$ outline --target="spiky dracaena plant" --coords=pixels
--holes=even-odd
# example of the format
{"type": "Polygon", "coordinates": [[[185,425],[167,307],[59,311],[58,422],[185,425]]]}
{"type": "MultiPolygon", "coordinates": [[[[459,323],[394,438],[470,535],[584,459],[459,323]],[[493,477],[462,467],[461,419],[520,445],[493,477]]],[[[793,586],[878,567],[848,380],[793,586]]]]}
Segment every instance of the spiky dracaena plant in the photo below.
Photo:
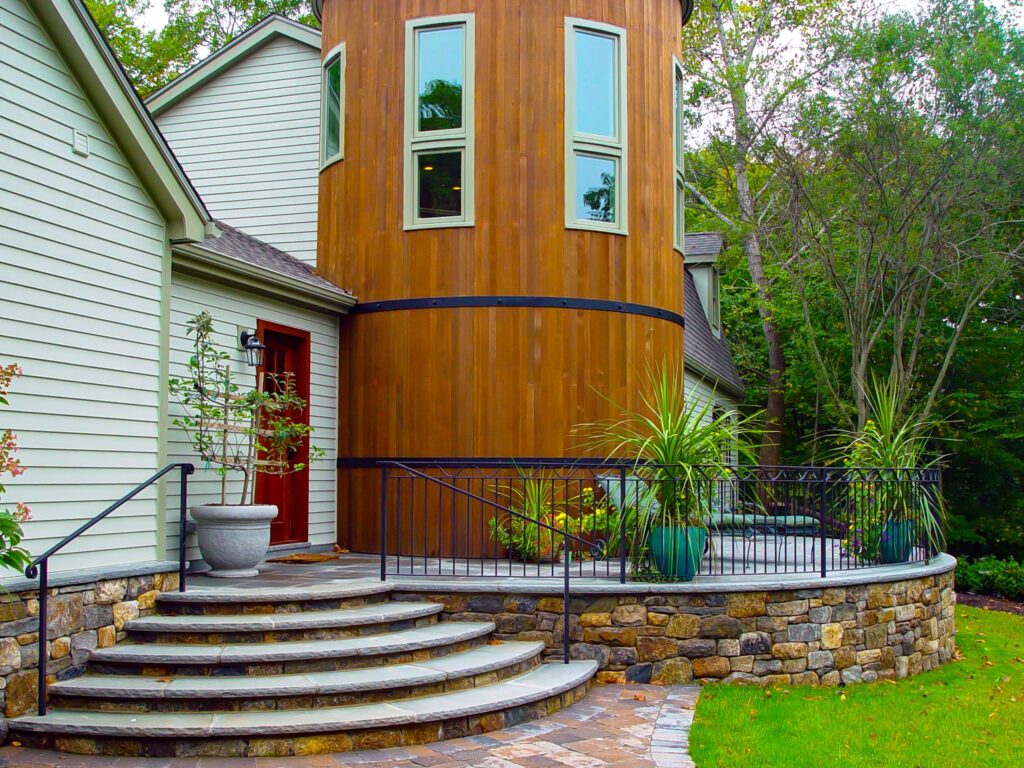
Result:
{"type": "Polygon", "coordinates": [[[866,392],[870,417],[861,429],[840,432],[840,460],[851,471],[849,482],[852,490],[859,491],[858,500],[869,500],[872,509],[860,516],[879,528],[887,522],[911,522],[921,527],[920,534],[934,552],[941,551],[945,543],[946,508],[940,492],[921,482],[923,471],[940,468],[943,456],[928,451],[937,421],[926,417],[917,409],[903,414],[897,384],[891,379],[873,378],[866,392]]]}
{"type": "Polygon", "coordinates": [[[687,399],[683,367],[663,364],[656,367],[648,367],[638,409],[627,408],[605,397],[619,412],[618,418],[578,425],[574,431],[584,438],[583,447],[611,458],[633,461],[633,472],[651,488],[656,503],[650,503],[650,493],[639,492],[631,495],[638,499],[636,514],[636,532],[630,546],[630,556],[635,568],[646,555],[651,531],[659,527],[708,527],[715,498],[716,481],[729,475],[732,465],[729,453],[736,451],[741,460],[754,461],[754,447],[749,439],[756,433],[752,421],[756,416],[744,417],[736,413],[715,413],[712,408],[713,397],[687,399]]]}

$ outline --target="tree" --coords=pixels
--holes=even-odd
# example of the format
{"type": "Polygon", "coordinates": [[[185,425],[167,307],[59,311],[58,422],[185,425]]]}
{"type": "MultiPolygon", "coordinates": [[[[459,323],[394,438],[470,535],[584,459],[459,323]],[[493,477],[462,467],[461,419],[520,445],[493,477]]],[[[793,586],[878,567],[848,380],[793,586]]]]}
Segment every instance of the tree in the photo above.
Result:
{"type": "Polygon", "coordinates": [[[830,62],[805,105],[790,141],[774,148],[788,198],[774,243],[783,243],[785,265],[801,298],[819,383],[838,404],[852,400],[857,427],[867,420],[869,378],[877,372],[895,382],[901,410],[919,406],[927,418],[934,410],[964,332],[989,290],[1004,279],[1024,249],[1020,212],[1024,204],[1020,179],[1020,158],[1024,148],[1018,126],[1024,99],[1024,38],[1006,28],[988,7],[936,0],[921,19],[897,14],[830,37],[820,58],[830,62]],[[823,288],[840,309],[850,349],[846,366],[828,359],[817,344],[823,338],[810,304],[823,288]]]}
{"type": "Polygon", "coordinates": [[[772,173],[758,186],[753,178],[752,166],[764,161],[763,146],[771,144],[769,133],[774,121],[789,107],[806,86],[806,68],[792,56],[794,40],[803,31],[833,23],[834,0],[758,0],[742,3],[731,0],[703,0],[684,36],[684,66],[689,75],[688,102],[693,110],[695,125],[711,132],[717,162],[714,166],[690,167],[687,189],[696,202],[723,224],[734,238],[741,240],[755,294],[767,359],[766,431],[760,458],[761,464],[778,465],[785,417],[785,385],[786,360],[783,337],[774,314],[773,290],[763,251],[765,214],[771,207],[772,173]],[[716,175],[731,191],[728,208],[717,207],[701,189],[716,175]]]}
{"type": "Polygon", "coordinates": [[[86,5],[140,94],[144,96],[159,88],[270,14],[277,13],[310,25],[316,25],[309,0],[163,0],[168,18],[167,26],[158,31],[142,29],[141,18],[152,5],[152,0],[85,0],[86,5]]]}

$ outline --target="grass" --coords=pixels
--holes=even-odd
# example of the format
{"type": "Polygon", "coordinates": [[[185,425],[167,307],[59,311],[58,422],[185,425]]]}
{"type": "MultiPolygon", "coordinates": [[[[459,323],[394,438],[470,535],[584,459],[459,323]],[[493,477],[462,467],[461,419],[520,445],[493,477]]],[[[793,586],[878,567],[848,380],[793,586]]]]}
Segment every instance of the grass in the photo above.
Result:
{"type": "Polygon", "coordinates": [[[780,687],[766,689],[723,685],[707,687],[700,697],[689,747],[698,768],[736,767],[869,766],[873,768],[936,768],[1024,766],[1024,617],[959,606],[956,611],[960,659],[923,675],[899,682],[817,689],[780,687]]]}

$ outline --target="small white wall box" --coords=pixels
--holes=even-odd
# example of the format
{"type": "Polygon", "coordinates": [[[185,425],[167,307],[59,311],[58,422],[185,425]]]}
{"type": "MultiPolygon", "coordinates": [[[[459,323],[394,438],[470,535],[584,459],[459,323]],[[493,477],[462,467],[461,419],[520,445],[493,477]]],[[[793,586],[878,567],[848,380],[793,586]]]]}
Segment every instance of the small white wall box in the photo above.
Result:
{"type": "Polygon", "coordinates": [[[83,131],[77,129],[73,129],[73,141],[72,148],[74,153],[84,157],[88,157],[90,153],[89,138],[88,134],[83,131]]]}

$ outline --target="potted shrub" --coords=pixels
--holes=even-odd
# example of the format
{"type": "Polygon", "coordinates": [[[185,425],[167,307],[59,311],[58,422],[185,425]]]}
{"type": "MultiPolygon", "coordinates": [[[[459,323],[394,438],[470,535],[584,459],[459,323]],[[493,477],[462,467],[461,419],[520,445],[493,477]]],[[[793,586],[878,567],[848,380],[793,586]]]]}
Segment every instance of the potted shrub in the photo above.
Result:
{"type": "MultiPolygon", "coordinates": [[[[27,505],[17,502],[13,511],[0,506],[0,566],[23,572],[32,560],[28,551],[20,546],[23,536],[21,524],[30,519],[30,511],[27,505]]],[[[19,460],[13,456],[17,451],[17,438],[10,429],[2,429],[0,433],[0,496],[6,491],[2,481],[5,475],[16,477],[25,472],[19,460]]],[[[8,405],[7,394],[14,379],[22,375],[20,367],[13,363],[0,367],[0,406],[8,405]]]]}
{"type": "MultiPolygon", "coordinates": [[[[576,539],[583,539],[601,526],[607,527],[605,520],[607,512],[603,506],[595,505],[593,489],[589,488],[577,497],[564,502],[557,490],[555,479],[543,476],[530,478],[520,470],[520,484],[512,482],[506,493],[509,503],[509,509],[519,514],[491,517],[489,524],[491,538],[508,550],[512,556],[529,563],[554,563],[560,560],[564,544],[565,534],[570,534],[570,551],[580,553],[583,543],[576,539]],[[568,512],[569,507],[580,509],[577,516],[568,512]]],[[[591,553],[598,549],[603,553],[605,546],[590,546],[591,553]]]]}
{"type": "Polygon", "coordinates": [[[491,538],[497,541],[514,556],[525,563],[558,562],[564,538],[542,525],[557,528],[556,519],[562,506],[561,500],[556,498],[554,481],[546,478],[528,478],[520,471],[521,483],[517,484],[513,482],[507,492],[509,508],[518,514],[494,517],[489,520],[491,538]]]}
{"type": "Polygon", "coordinates": [[[576,430],[586,436],[585,446],[614,458],[628,458],[633,464],[632,475],[647,488],[630,490],[628,496],[635,500],[635,532],[629,548],[634,576],[644,577],[643,564],[651,559],[660,577],[688,582],[696,576],[708,544],[708,529],[714,514],[716,481],[730,471],[729,452],[736,450],[744,457],[752,456],[746,437],[751,434],[750,420],[731,413],[714,413],[711,399],[686,401],[683,369],[664,366],[648,370],[646,391],[640,394],[640,410],[622,407],[610,400],[621,413],[617,419],[581,425],[576,430]]]}
{"type": "Polygon", "coordinates": [[[874,379],[868,393],[869,418],[861,429],[844,433],[842,460],[849,469],[849,485],[857,511],[854,524],[843,541],[847,550],[860,558],[890,564],[908,562],[917,543],[926,544],[931,552],[940,552],[944,545],[945,509],[941,494],[920,482],[922,472],[939,467],[941,456],[929,456],[927,450],[934,423],[915,410],[903,415],[897,387],[893,381],[874,379]]]}
{"type": "MultiPolygon", "coordinates": [[[[306,469],[307,463],[292,462],[292,457],[312,432],[312,428],[292,416],[305,410],[306,402],[297,394],[293,374],[257,374],[254,387],[242,387],[231,366],[231,356],[213,342],[213,319],[205,310],[188,322],[188,334],[194,337],[194,354],[188,363],[189,376],[169,379],[170,390],[186,413],[172,422],[186,432],[197,454],[221,476],[219,503],[196,505],[189,510],[197,525],[198,545],[204,559],[212,568],[207,575],[228,578],[256,575],[256,567],[264,558],[269,547],[271,522],[278,514],[277,506],[253,504],[256,473],[282,475],[306,469]],[[229,502],[229,477],[233,474],[241,475],[241,486],[233,503],[229,502]]],[[[311,461],[324,455],[321,449],[310,447],[309,456],[311,461]]]]}

